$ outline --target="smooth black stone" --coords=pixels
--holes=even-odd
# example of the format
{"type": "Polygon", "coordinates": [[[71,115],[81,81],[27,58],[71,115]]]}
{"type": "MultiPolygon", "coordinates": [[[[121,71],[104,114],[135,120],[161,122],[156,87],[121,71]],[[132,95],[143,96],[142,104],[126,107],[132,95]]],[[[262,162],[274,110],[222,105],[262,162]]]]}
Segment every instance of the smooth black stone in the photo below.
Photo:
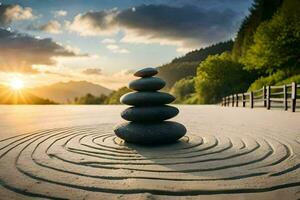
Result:
{"type": "Polygon", "coordinates": [[[121,113],[121,117],[126,120],[136,122],[156,122],[166,120],[176,116],[179,112],[179,111],[176,107],[168,106],[155,106],[151,107],[132,107],[128,108],[121,113]]]}
{"type": "Polygon", "coordinates": [[[156,91],[162,89],[166,84],[167,83],[163,80],[157,77],[145,77],[147,78],[143,78],[135,80],[129,83],[129,88],[133,90],[140,91],[156,91]]]}
{"type": "Polygon", "coordinates": [[[156,75],[158,72],[159,71],[155,68],[147,67],[149,68],[145,68],[138,71],[134,73],[134,76],[141,77],[150,77],[156,75]]]}
{"type": "Polygon", "coordinates": [[[167,93],[161,92],[131,92],[122,96],[120,100],[123,104],[138,106],[144,106],[161,105],[170,103],[174,101],[175,99],[175,97],[167,93]]]}
{"type": "Polygon", "coordinates": [[[121,124],[116,127],[114,131],[116,135],[124,140],[129,143],[154,145],[169,143],[175,142],[186,134],[186,129],[183,125],[176,122],[166,121],[165,122],[153,123],[142,123],[130,122],[121,124]]]}

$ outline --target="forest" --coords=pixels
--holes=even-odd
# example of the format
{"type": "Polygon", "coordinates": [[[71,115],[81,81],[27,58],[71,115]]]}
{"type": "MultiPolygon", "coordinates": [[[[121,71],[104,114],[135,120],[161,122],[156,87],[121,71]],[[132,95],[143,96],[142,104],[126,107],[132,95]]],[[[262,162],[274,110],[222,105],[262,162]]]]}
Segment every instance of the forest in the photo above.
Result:
{"type": "MultiPolygon", "coordinates": [[[[218,103],[222,97],[235,93],[250,91],[259,89],[265,85],[280,85],[285,83],[300,82],[300,0],[254,0],[253,4],[249,11],[249,15],[245,18],[241,24],[234,41],[227,41],[218,43],[214,45],[187,53],[185,56],[173,59],[170,63],[158,67],[160,77],[167,81],[167,85],[166,90],[170,91],[177,98],[175,103],[190,104],[211,104],[218,103]]],[[[83,97],[76,98],[74,102],[80,104],[118,104],[120,96],[129,91],[129,89],[121,88],[108,96],[96,97],[89,94],[83,97]]]]}

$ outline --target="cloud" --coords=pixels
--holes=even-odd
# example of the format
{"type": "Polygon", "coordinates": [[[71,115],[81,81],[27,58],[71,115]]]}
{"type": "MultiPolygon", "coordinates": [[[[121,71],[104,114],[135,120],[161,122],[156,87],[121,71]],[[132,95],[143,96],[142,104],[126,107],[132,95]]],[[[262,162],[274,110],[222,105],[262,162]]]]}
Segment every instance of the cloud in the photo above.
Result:
{"type": "Polygon", "coordinates": [[[73,78],[74,76],[70,74],[63,73],[51,71],[44,71],[41,73],[52,75],[54,75],[67,78],[73,78]]]}
{"type": "Polygon", "coordinates": [[[71,51],[59,44],[55,43],[52,39],[48,38],[44,39],[39,39],[28,35],[10,31],[0,28],[0,71],[11,72],[33,73],[37,73],[39,71],[33,67],[36,65],[53,65],[57,63],[55,58],[64,57],[72,57],[81,56],[72,51],[71,51]]]}
{"type": "Polygon", "coordinates": [[[130,51],[128,49],[120,47],[117,43],[118,42],[114,39],[108,38],[104,39],[101,42],[101,43],[106,44],[106,48],[112,52],[114,53],[118,53],[125,54],[130,53],[130,51]]]}
{"type": "Polygon", "coordinates": [[[0,4],[0,25],[7,25],[14,21],[22,20],[26,20],[35,18],[35,17],[32,12],[32,9],[29,7],[22,7],[19,5],[12,5],[0,4]]]}
{"type": "Polygon", "coordinates": [[[127,76],[128,75],[133,76],[133,75],[136,71],[137,70],[129,69],[126,69],[122,70],[114,75],[116,75],[116,76],[120,75],[123,76],[127,76]]]}
{"type": "Polygon", "coordinates": [[[68,12],[65,10],[59,10],[52,12],[54,13],[54,17],[58,18],[56,17],[62,17],[67,16],[68,12]]]}
{"type": "Polygon", "coordinates": [[[112,44],[116,43],[116,40],[115,39],[107,38],[105,39],[103,39],[102,42],[104,44],[112,44]]]}
{"type": "Polygon", "coordinates": [[[61,24],[56,20],[52,20],[50,21],[46,24],[42,25],[43,26],[38,27],[39,30],[54,34],[58,34],[61,33],[61,24]]]}
{"type": "Polygon", "coordinates": [[[98,68],[89,68],[84,70],[83,69],[82,74],[89,75],[102,75],[102,69],[98,68]]]}
{"type": "Polygon", "coordinates": [[[116,27],[117,23],[115,19],[118,14],[118,12],[115,8],[111,10],[105,10],[97,12],[88,12],[84,14],[79,14],[74,18],[72,22],[66,22],[66,26],[70,31],[77,32],[81,35],[84,36],[106,35],[111,35],[111,34],[116,32],[116,27]]]}
{"type": "Polygon", "coordinates": [[[119,14],[117,20],[126,27],[126,36],[122,41],[147,43],[150,41],[158,42],[162,44],[174,44],[185,47],[189,46],[205,44],[221,40],[228,39],[229,33],[234,32],[234,21],[236,14],[234,11],[228,9],[223,11],[213,10],[207,10],[200,8],[190,6],[176,7],[172,7],[161,5],[151,5],[149,6],[143,6],[136,8],[135,13],[130,10],[125,10],[119,14]]]}
{"type": "Polygon", "coordinates": [[[115,44],[109,44],[105,47],[108,49],[112,52],[114,53],[118,53],[125,54],[130,53],[128,49],[124,48],[121,48],[119,45],[115,44]]]}
{"type": "Polygon", "coordinates": [[[173,7],[166,5],[142,5],[140,6],[123,10],[115,10],[93,12],[89,12],[77,15],[72,22],[69,22],[69,30],[77,32],[81,35],[108,35],[115,34],[121,31],[125,33],[125,35],[121,42],[140,43],[151,43],[170,44],[179,46],[180,48],[197,47],[210,44],[219,41],[228,39],[232,37],[238,27],[237,18],[238,13],[230,9],[206,9],[194,6],[189,6],[173,7]]]}

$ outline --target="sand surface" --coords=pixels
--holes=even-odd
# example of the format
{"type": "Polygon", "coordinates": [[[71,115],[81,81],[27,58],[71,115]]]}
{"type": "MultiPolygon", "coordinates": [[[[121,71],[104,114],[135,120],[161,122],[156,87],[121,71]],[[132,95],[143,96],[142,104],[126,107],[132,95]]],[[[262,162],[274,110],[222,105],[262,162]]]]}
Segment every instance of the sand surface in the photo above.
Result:
{"type": "Polygon", "coordinates": [[[218,106],[179,106],[180,114],[173,120],[183,123],[188,129],[188,134],[177,143],[165,146],[148,147],[126,144],[113,134],[113,127],[123,121],[118,114],[126,107],[122,106],[0,106],[0,199],[164,199],[300,199],[300,113],[294,113],[277,110],[268,111],[264,109],[227,108],[218,106]]]}

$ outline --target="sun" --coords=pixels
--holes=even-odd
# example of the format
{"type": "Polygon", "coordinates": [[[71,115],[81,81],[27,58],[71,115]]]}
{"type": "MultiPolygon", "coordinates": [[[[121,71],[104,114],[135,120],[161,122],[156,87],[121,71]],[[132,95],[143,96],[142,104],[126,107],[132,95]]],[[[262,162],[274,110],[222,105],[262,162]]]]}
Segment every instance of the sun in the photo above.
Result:
{"type": "Polygon", "coordinates": [[[20,90],[24,88],[24,84],[23,80],[15,78],[11,80],[10,83],[10,87],[14,90],[20,90]]]}

